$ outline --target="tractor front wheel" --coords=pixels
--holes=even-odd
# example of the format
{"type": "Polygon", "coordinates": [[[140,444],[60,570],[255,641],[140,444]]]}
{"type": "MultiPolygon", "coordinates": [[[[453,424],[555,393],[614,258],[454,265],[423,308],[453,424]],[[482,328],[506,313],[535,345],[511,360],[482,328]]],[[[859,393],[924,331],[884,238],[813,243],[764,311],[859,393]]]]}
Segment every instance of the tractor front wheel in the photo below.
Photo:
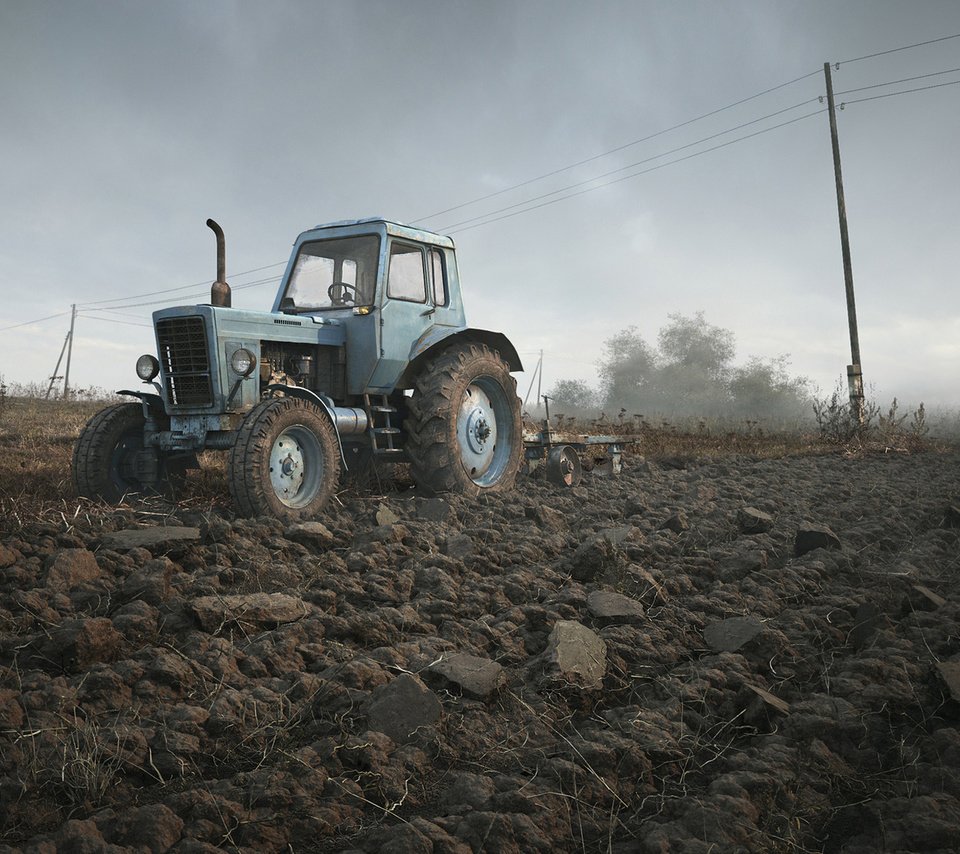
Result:
{"type": "Polygon", "coordinates": [[[334,429],[328,417],[314,405],[299,398],[283,397],[265,400],[249,413],[241,426],[230,456],[228,477],[231,494],[238,510],[247,516],[270,515],[288,521],[307,519],[318,513],[334,493],[340,477],[340,454],[334,429]]]}
{"type": "Polygon", "coordinates": [[[428,362],[417,378],[409,407],[410,416],[406,422],[407,448],[413,476],[418,486],[431,493],[456,492],[472,495],[487,491],[506,491],[513,487],[520,466],[522,450],[522,425],[515,381],[508,366],[496,352],[479,342],[450,347],[428,362]]]}
{"type": "Polygon", "coordinates": [[[174,499],[177,486],[181,486],[189,460],[184,456],[173,458],[160,454],[156,463],[156,481],[143,482],[137,468],[137,459],[144,449],[144,431],[145,421],[142,404],[130,402],[112,405],[102,410],[91,418],[83,428],[74,448],[72,467],[73,481],[78,495],[90,498],[100,498],[111,503],[119,503],[126,497],[137,494],[151,493],[174,499]]]}

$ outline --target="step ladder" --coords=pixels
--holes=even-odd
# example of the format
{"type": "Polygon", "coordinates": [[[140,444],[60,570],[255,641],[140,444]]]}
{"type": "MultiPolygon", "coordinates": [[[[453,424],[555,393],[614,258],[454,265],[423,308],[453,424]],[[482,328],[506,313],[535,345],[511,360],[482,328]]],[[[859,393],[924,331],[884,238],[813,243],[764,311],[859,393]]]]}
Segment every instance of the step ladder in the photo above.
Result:
{"type": "Polygon", "coordinates": [[[372,452],[375,456],[388,457],[396,457],[404,455],[404,451],[394,445],[394,437],[399,435],[401,431],[399,427],[394,426],[392,419],[398,412],[397,408],[390,404],[386,394],[364,394],[364,408],[367,418],[368,427],[367,432],[370,439],[372,452]]]}

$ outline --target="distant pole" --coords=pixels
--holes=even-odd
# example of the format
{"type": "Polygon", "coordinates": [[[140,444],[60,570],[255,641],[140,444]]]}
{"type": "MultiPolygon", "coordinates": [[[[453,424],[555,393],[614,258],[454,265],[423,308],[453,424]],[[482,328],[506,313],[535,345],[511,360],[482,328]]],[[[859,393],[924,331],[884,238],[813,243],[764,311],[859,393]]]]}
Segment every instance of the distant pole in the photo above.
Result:
{"type": "Polygon", "coordinates": [[[49,399],[53,386],[57,379],[59,378],[58,373],[63,357],[67,347],[67,344],[71,337],[69,331],[64,340],[56,366],[50,380],[46,394],[44,399],[49,399]]]}
{"type": "MultiPolygon", "coordinates": [[[[538,378],[542,369],[543,352],[541,351],[540,358],[533,372],[528,390],[523,401],[523,406],[525,407],[533,387],[534,383],[538,378]]],[[[537,404],[539,407],[539,391],[540,387],[538,382],[538,391],[537,404]]]]}
{"type": "Polygon", "coordinates": [[[540,354],[539,362],[538,385],[538,391],[537,398],[538,404],[541,399],[542,365],[543,367],[543,349],[541,349],[540,354]]]}
{"type": "Polygon", "coordinates": [[[68,334],[68,339],[69,343],[67,351],[67,359],[65,369],[62,399],[66,400],[69,399],[69,380],[74,332],[76,313],[76,304],[72,305],[70,330],[68,334]]]}
{"type": "Polygon", "coordinates": [[[835,106],[830,63],[826,62],[824,66],[828,104],[829,121],[834,164],[846,297],[852,364],[847,366],[847,370],[851,412],[861,427],[864,422],[864,394],[852,269],[842,176],[835,106]]]}

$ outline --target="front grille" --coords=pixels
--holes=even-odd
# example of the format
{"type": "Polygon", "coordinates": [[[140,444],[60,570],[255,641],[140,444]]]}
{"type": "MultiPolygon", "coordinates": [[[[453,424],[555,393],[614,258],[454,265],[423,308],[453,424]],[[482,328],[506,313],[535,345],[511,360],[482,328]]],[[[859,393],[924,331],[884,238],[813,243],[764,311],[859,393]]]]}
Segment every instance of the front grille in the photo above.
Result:
{"type": "Polygon", "coordinates": [[[213,402],[213,397],[209,363],[205,319],[199,316],[165,318],[156,322],[160,356],[169,404],[173,406],[210,406],[213,402]]]}

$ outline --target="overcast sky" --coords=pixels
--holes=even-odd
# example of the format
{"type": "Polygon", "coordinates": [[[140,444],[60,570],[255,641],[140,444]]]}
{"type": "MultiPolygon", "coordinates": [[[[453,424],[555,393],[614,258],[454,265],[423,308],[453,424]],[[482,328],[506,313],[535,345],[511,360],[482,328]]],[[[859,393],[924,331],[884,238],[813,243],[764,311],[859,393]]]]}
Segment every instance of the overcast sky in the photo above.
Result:
{"type": "MultiPolygon", "coordinates": [[[[960,4],[954,0],[811,2],[480,2],[227,2],[56,2],[0,0],[0,373],[9,382],[46,381],[68,331],[70,303],[89,304],[77,319],[71,385],[132,387],[136,356],[154,350],[149,312],[164,305],[206,301],[215,272],[215,242],[204,221],[213,216],[226,231],[228,279],[235,288],[283,270],[238,273],[285,260],[298,233],[320,222],[377,215],[453,234],[470,324],[507,333],[531,370],[543,348],[545,388],[561,377],[594,381],[605,340],[631,324],[651,343],[670,314],[703,311],[708,321],[735,333],[739,361],[790,354],[791,368],[830,392],[850,359],[828,116],[822,110],[823,62],[840,62],[833,83],[847,107],[838,115],[865,381],[881,400],[960,404],[960,179],[960,84],[857,103],[855,99],[960,80],[960,71],[869,90],[862,87],[960,68],[960,37],[862,60],[858,57],[960,33],[960,4]],[[460,224],[575,184],[581,190],[659,165],[663,168],[475,228],[460,224]],[[447,214],[428,216],[618,148],[614,153],[447,214]],[[806,78],[667,133],[658,133],[807,74],[806,78]],[[670,165],[671,161],[795,118],[794,123],[670,165]],[[786,112],[700,144],[690,144],[782,110],[786,112]],[[640,163],[589,185],[580,182],[640,163]],[[62,312],[38,324],[5,328],[62,312]],[[176,293],[140,296],[197,283],[176,293]]],[[[275,282],[234,290],[234,306],[270,309],[275,282]]]]}

